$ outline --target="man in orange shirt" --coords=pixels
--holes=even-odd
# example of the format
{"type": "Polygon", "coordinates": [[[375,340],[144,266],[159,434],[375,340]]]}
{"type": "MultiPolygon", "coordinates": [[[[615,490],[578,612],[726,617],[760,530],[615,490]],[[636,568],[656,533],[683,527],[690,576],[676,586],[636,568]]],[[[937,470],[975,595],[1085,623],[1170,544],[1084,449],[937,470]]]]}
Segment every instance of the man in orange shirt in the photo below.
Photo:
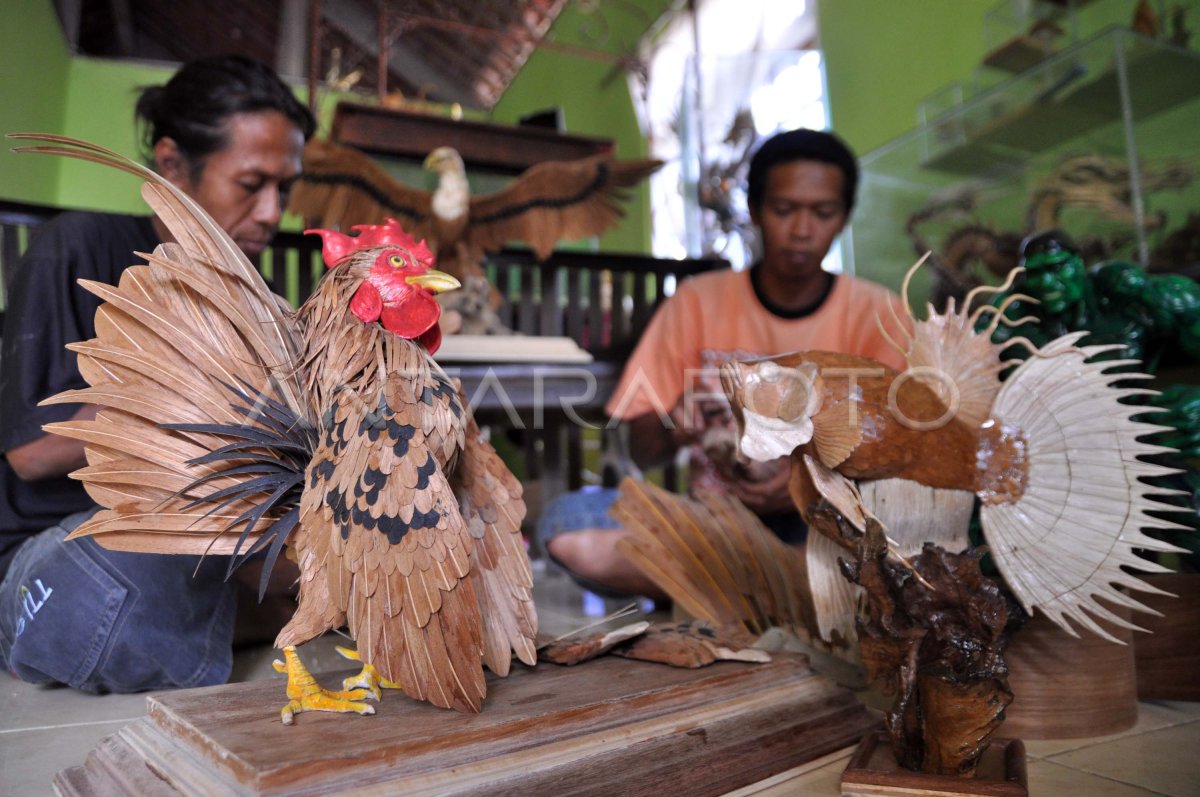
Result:
{"type": "MultiPolygon", "coordinates": [[[[799,350],[830,350],[868,356],[901,370],[905,359],[884,337],[875,321],[893,318],[886,305],[898,297],[878,285],[822,270],[821,263],[848,220],[854,202],[858,173],[855,157],[839,138],[826,132],[796,129],[765,141],[752,158],[747,180],[750,216],[760,233],[763,257],[748,270],[710,272],[685,281],[659,309],[636,348],[606,408],[610,416],[628,425],[631,457],[643,469],[667,462],[682,447],[691,446],[691,490],[729,490],[787,542],[803,542],[805,530],[787,492],[788,468],[786,458],[756,470],[734,464],[732,419],[716,374],[722,362],[799,350]]],[[[550,504],[539,521],[538,536],[551,558],[566,568],[581,584],[598,592],[660,596],[660,591],[615,550],[616,540],[626,532],[607,514],[616,492],[612,489],[566,494],[550,504]]]]}

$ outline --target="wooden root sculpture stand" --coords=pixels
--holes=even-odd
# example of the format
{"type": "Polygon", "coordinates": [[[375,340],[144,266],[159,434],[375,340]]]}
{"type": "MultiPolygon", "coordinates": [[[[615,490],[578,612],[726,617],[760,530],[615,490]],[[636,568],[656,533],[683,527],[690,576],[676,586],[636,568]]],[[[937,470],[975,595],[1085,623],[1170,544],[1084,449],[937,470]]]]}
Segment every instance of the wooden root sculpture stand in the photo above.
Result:
{"type": "Polygon", "coordinates": [[[517,795],[720,795],[853,744],[878,723],[850,692],[811,672],[804,656],[776,654],[768,664],[720,663],[694,670],[607,657],[569,668],[542,663],[533,669],[518,666],[506,680],[489,677],[487,702],[478,716],[440,710],[387,691],[372,718],[306,712],[290,728],[280,725],[277,690],[258,682],[173,692],[149,698],[149,715],[101,742],[82,765],[58,774],[54,786],[63,795],[139,794],[148,797],[185,794],[262,795],[294,794],[517,795]]]}
{"type": "Polygon", "coordinates": [[[1002,652],[1009,608],[997,585],[980,572],[978,550],[953,555],[930,543],[909,563],[889,562],[887,538],[877,520],[868,517],[861,533],[825,501],[808,510],[810,529],[840,541],[856,553],[856,561],[844,561],[843,572],[863,590],[863,609],[856,624],[867,677],[894,701],[885,718],[885,731],[866,736],[842,775],[841,786],[845,797],[897,795],[988,795],[992,797],[1027,797],[1023,743],[994,736],[1012,699],[1002,652]]]}

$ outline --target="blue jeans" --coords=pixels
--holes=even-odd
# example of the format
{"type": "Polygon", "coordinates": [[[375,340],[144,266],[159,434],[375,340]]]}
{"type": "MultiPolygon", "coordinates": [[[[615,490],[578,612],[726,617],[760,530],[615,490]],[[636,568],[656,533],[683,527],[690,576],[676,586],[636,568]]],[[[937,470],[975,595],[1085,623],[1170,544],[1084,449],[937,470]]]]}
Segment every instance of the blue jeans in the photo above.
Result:
{"type": "Polygon", "coordinates": [[[545,506],[536,526],[535,537],[540,549],[552,561],[568,573],[575,582],[585,589],[598,595],[608,597],[625,597],[610,587],[574,573],[550,553],[548,543],[559,534],[589,529],[620,529],[620,524],[609,514],[609,510],[620,494],[617,488],[586,487],[580,490],[564,493],[551,501],[545,506]]]}
{"type": "MultiPolygon", "coordinates": [[[[610,508],[620,495],[617,488],[586,487],[581,490],[562,494],[546,505],[536,527],[536,538],[541,550],[553,561],[569,573],[574,580],[586,589],[610,597],[618,595],[612,589],[572,572],[550,554],[548,544],[556,536],[586,529],[620,529],[620,524],[610,515],[610,508]]],[[[803,544],[808,530],[797,511],[776,514],[758,516],[764,525],[784,542],[793,545],[803,544]]]]}
{"type": "Polygon", "coordinates": [[[232,665],[232,640],[237,596],[233,583],[224,581],[225,558],[133,553],[106,550],[89,537],[65,542],[65,537],[93,514],[86,511],[69,517],[21,544],[0,586],[0,665],[22,680],[37,684],[60,683],[89,692],[126,692],[218,684],[227,681],[232,665]]]}

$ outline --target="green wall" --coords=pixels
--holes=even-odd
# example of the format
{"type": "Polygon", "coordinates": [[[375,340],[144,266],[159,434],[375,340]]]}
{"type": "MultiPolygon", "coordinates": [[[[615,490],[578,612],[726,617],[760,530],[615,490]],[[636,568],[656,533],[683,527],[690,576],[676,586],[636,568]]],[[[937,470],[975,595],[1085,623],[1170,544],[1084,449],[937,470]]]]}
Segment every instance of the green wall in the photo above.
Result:
{"type": "Polygon", "coordinates": [[[918,103],[953,80],[966,78],[984,54],[983,14],[995,6],[997,0],[921,0],[917,2],[898,2],[894,0],[818,0],[819,39],[824,53],[831,125],[858,154],[864,154],[915,126],[918,103]]]}
{"type": "MultiPolygon", "coordinates": [[[[7,0],[4,10],[5,22],[0,25],[0,133],[61,131],[63,125],[69,58],[52,5],[48,0],[7,0]]],[[[14,143],[6,140],[0,144],[0,197],[22,201],[52,204],[56,201],[59,159],[40,156],[12,154],[9,149],[14,143]]]]}
{"type": "MultiPolygon", "coordinates": [[[[75,57],[70,60],[65,118],[62,132],[66,135],[96,143],[141,161],[134,116],[134,108],[140,87],[166,82],[174,71],[174,65],[158,67],[119,61],[75,57]]],[[[148,212],[139,192],[140,184],[136,178],[98,165],[70,159],[60,164],[57,190],[58,204],[66,207],[91,208],[138,213],[148,212]]]]}
{"type": "MultiPolygon", "coordinates": [[[[60,133],[92,141],[133,157],[140,156],[132,110],[139,86],[164,82],[175,66],[74,57],[68,54],[51,0],[10,0],[6,16],[22,23],[0,25],[0,132],[25,131],[60,133]]],[[[490,115],[496,122],[511,123],[531,112],[561,105],[568,132],[614,138],[618,157],[641,158],[645,150],[624,71],[610,62],[587,57],[582,51],[631,52],[639,37],[669,4],[669,0],[654,0],[634,6],[604,4],[596,13],[583,12],[579,3],[570,3],[553,26],[549,39],[562,45],[535,52],[490,115]]],[[[90,164],[55,158],[10,154],[6,148],[0,155],[0,197],[70,207],[136,212],[145,212],[135,180],[90,164]]],[[[645,187],[636,192],[623,224],[600,241],[600,248],[612,251],[649,251],[650,227],[645,187]]],[[[321,105],[324,125],[338,97],[323,95],[321,105]]]]}
{"type": "MultiPolygon", "coordinates": [[[[586,14],[579,3],[569,3],[555,23],[548,36],[553,45],[534,52],[493,110],[494,121],[514,124],[522,115],[561,106],[566,129],[575,133],[614,138],[618,158],[640,158],[646,156],[646,144],[636,117],[626,72],[613,61],[595,59],[581,53],[601,50],[618,55],[632,52],[639,38],[670,4],[669,0],[650,0],[637,4],[600,3],[596,12],[586,14]]],[[[648,191],[644,183],[635,193],[623,224],[601,239],[599,248],[612,251],[649,252],[650,233],[648,191]]]]}
{"type": "MultiPolygon", "coordinates": [[[[917,126],[917,105],[953,82],[969,80],[988,49],[985,16],[1000,4],[997,0],[817,0],[820,43],[824,54],[832,126],[861,156],[917,126]]],[[[1111,24],[1130,24],[1137,0],[1094,0],[1077,11],[1074,24],[1079,38],[1086,38],[1111,24]]],[[[1058,20],[1064,31],[1063,44],[1067,44],[1071,25],[1068,17],[1058,20]]],[[[990,35],[998,36],[994,25],[990,35]]]]}

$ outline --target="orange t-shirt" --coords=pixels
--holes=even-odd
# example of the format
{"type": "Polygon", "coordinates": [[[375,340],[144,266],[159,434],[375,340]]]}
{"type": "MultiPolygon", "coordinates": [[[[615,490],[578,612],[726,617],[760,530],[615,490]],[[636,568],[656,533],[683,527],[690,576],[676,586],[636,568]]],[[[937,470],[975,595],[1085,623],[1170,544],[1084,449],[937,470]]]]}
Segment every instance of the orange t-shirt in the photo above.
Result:
{"type": "Polygon", "coordinates": [[[897,296],[879,285],[844,275],[837,275],[827,296],[815,309],[799,318],[784,318],[768,310],[757,298],[748,271],[724,270],[702,274],[682,282],[673,296],[661,305],[640,340],[605,408],[610,417],[625,421],[650,412],[666,413],[676,406],[687,388],[723,401],[717,370],[724,361],[808,350],[825,350],[866,356],[903,371],[906,359],[881,333],[875,321],[877,314],[894,340],[901,338],[887,304],[893,301],[898,317],[908,319],[897,296]]]}

